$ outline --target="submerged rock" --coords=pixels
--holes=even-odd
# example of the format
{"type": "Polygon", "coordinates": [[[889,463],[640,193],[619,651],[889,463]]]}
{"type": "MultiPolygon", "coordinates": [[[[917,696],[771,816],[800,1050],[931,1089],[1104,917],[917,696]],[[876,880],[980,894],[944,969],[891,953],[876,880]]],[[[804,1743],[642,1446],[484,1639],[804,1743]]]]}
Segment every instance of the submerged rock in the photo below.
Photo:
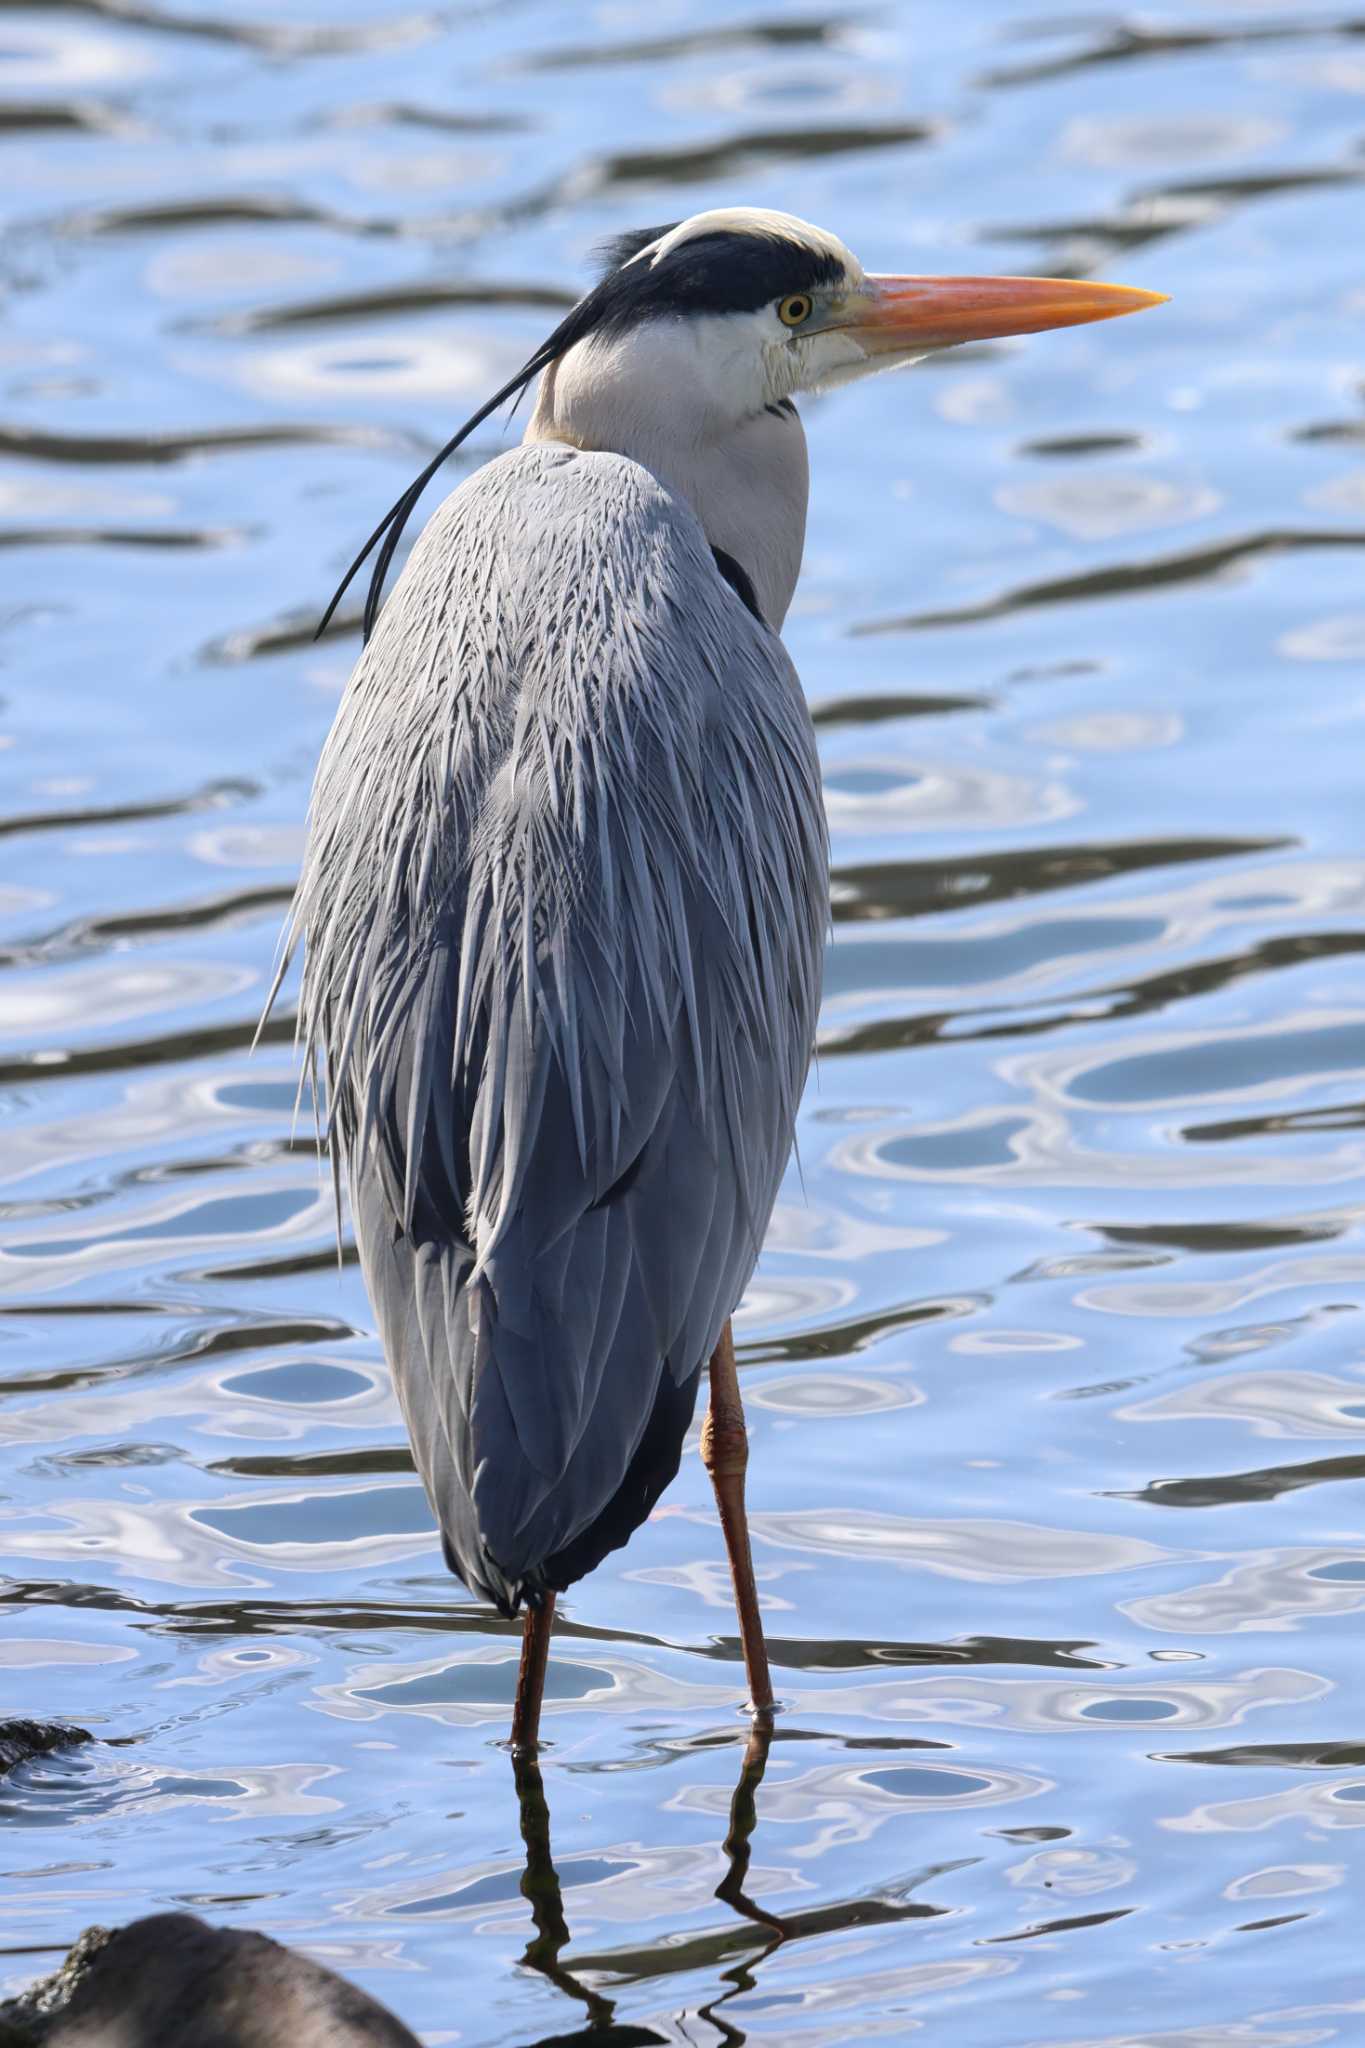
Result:
{"type": "Polygon", "coordinates": [[[0,2048],[419,2048],[416,2038],[385,2008],[324,1967],[256,1932],[211,1927],[188,1913],[151,1916],[112,1932],[93,1927],[80,1938],[59,1970],[19,1998],[0,2006],[0,2048]]]}
{"type": "Polygon", "coordinates": [[[88,1731],[72,1725],[48,1723],[24,1719],[0,1720],[0,1777],[15,1766],[32,1758],[72,1744],[88,1742],[93,1739],[88,1731]]]}

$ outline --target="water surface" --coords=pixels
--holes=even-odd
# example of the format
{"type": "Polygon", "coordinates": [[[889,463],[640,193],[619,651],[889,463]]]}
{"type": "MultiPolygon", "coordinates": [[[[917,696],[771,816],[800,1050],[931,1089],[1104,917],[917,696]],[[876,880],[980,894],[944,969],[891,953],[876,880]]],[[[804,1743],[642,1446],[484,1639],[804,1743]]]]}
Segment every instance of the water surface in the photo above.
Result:
{"type": "Polygon", "coordinates": [[[1365,855],[1360,836],[1365,540],[1365,40],[1350,13],[1309,5],[1040,16],[1020,0],[850,8],[303,5],[288,12],[75,1],[5,10],[0,41],[0,1435],[5,1707],[81,1721],[100,1744],[21,1769],[5,1788],[0,1933],[10,1989],[39,1974],[83,1927],[174,1905],[276,1934],[358,1978],[431,2042],[503,2048],[566,2039],[794,2048],[948,2035],[963,2048],[1360,2041],[1365,1561],[1365,855]],[[962,352],[807,406],[815,485],[806,572],[788,635],[817,713],[834,838],[834,925],[821,1044],[793,1171],[740,1322],[758,1568],[784,1712],[761,1785],[743,1776],[742,1675],[708,1484],[693,1456],[649,1527],[567,1600],[550,1677],[545,1775],[564,1925],[541,1883],[537,1934],[506,1733],[516,1638],[443,1572],[352,1256],[337,1270],[328,1193],[294,1105],[287,1013],[247,1057],[297,859],[310,772],[357,644],[352,617],[314,646],[310,626],[354,547],[433,445],[536,345],[607,233],[736,200],[788,208],[840,230],[873,269],[1093,272],[1174,295],[1143,319],[962,352]]]}

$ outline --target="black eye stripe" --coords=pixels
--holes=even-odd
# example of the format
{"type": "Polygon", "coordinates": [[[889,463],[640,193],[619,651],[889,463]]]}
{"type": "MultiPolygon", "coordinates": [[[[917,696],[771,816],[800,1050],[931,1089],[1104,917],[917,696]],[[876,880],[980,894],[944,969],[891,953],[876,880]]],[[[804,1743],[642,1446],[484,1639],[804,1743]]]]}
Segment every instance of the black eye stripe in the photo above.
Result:
{"type": "Polygon", "coordinates": [[[621,329],[658,314],[749,312],[791,296],[807,295],[845,280],[845,267],[837,257],[776,236],[737,232],[714,233],[684,242],[658,262],[631,259],[669,230],[657,227],[617,238],[604,252],[613,265],[575,312],[583,316],[583,332],[621,329]]]}

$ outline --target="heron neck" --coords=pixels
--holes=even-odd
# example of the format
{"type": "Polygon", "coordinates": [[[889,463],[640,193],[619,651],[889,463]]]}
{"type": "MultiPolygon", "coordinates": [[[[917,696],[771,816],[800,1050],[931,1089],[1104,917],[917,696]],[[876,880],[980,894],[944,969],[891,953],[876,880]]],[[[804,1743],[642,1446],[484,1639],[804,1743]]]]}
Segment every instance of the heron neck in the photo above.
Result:
{"type": "Polygon", "coordinates": [[[712,547],[730,555],[747,572],[765,620],[778,632],[785,618],[800,573],[808,494],[808,462],[804,431],[794,407],[761,411],[693,438],[679,432],[676,423],[645,408],[619,404],[609,386],[559,377],[559,364],[544,373],[525,441],[561,440],[581,448],[619,454],[641,464],[693,509],[712,547]]]}

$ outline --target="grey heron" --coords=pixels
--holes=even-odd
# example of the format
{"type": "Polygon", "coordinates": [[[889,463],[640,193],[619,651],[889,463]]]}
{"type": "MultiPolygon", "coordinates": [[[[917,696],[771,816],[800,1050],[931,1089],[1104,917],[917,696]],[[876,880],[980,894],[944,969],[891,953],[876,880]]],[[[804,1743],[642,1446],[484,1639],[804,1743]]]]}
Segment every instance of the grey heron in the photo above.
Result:
{"type": "Polygon", "coordinates": [[[793,400],[963,341],[1091,322],[1155,304],[1162,295],[1089,281],[871,276],[835,236],[785,213],[729,208],[621,236],[606,248],[600,278],[527,362],[458,432],[386,516],[342,583],[377,549],[363,617],[366,638],[321,757],[280,973],[303,941],[299,1034],[324,1085],[333,1173],[347,1181],[362,1270],[449,1568],[508,1617],[526,1609],[512,1741],[534,1747],[555,1597],[630,1537],[675,1474],[707,1362],[711,1399],[702,1437],[732,1570],[752,1710],[773,1707],[743,1504],[747,1443],[729,1320],[753,1271],[789,1156],[816,1028],[829,900],[826,834],[814,733],[796,673],[779,636],[800,570],[808,492],[807,445],[793,400]],[[432,515],[381,612],[385,576],[407,518],[437,467],[495,407],[540,380],[523,445],[478,468],[432,515]]]}

